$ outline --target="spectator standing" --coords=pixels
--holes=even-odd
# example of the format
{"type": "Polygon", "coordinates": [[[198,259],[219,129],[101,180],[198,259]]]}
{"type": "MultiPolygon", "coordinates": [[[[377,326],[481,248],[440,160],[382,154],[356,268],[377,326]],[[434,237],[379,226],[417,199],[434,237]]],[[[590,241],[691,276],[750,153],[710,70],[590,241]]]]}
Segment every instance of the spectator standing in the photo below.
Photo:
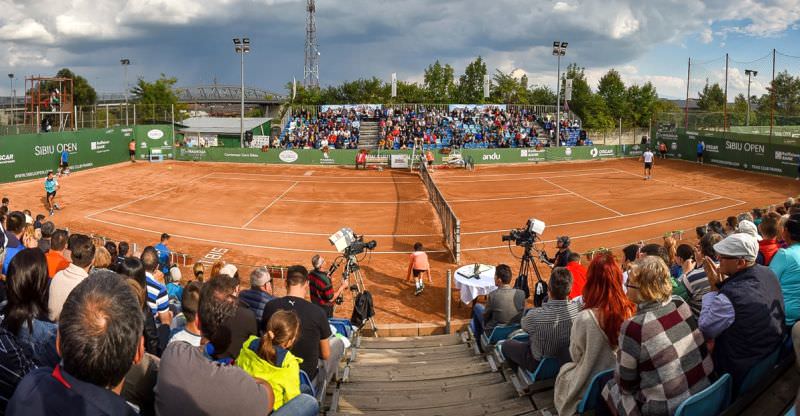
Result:
{"type": "Polygon", "coordinates": [[[155,319],[163,325],[171,324],[172,314],[169,308],[169,300],[166,287],[161,280],[164,277],[158,269],[159,263],[157,250],[151,246],[147,246],[143,251],[140,258],[145,270],[146,282],[146,287],[148,300],[147,302],[155,319]]]}
{"type": "Polygon", "coordinates": [[[309,293],[308,271],[302,266],[291,266],[288,271],[286,280],[287,290],[287,296],[274,299],[267,304],[261,321],[260,328],[265,329],[272,315],[279,310],[287,310],[294,311],[300,319],[301,325],[301,334],[299,339],[290,349],[293,354],[303,359],[300,368],[305,371],[317,386],[322,386],[323,382],[334,375],[339,362],[344,353],[344,345],[342,341],[332,336],[329,324],[324,312],[317,306],[306,300],[305,296],[309,293]],[[322,368],[318,370],[320,359],[324,361],[322,368]]]}
{"type": "Polygon", "coordinates": [[[747,371],[781,345],[784,333],[785,317],[784,302],[779,281],[770,268],[755,264],[758,248],[757,240],[746,234],[733,234],[713,246],[719,258],[719,266],[707,258],[704,265],[712,290],[703,297],[699,326],[706,338],[714,339],[713,357],[718,374],[729,373],[733,380],[733,391],[737,391],[747,371]]]}
{"type": "Polygon", "coordinates": [[[239,299],[247,304],[250,309],[254,312],[257,321],[261,321],[266,304],[273,299],[272,292],[271,277],[269,271],[266,267],[260,267],[253,270],[250,275],[250,289],[239,292],[239,299]]]}
{"type": "Polygon", "coordinates": [[[568,297],[571,300],[575,299],[581,296],[587,279],[587,269],[580,263],[580,254],[571,251],[566,268],[571,273],[572,281],[571,290],[568,297]]]}
{"type": "Polygon", "coordinates": [[[135,296],[128,285],[113,272],[105,271],[96,274],[76,286],[65,302],[58,330],[58,347],[62,362],[54,368],[41,368],[31,371],[18,386],[8,405],[7,414],[32,416],[41,415],[134,415],[138,414],[119,396],[125,376],[132,364],[138,363],[144,353],[141,336],[142,323],[138,313],[139,307],[135,296]]]}
{"type": "Polygon", "coordinates": [[[58,321],[61,313],[62,308],[70,292],[84,280],[88,277],[88,273],[92,266],[96,249],[89,237],[84,235],[73,235],[73,241],[70,254],[71,258],[71,264],[63,270],[55,274],[50,285],[48,307],[50,314],[49,319],[54,322],[58,321]]]}
{"type": "Polygon", "coordinates": [[[696,150],[697,156],[697,163],[703,164],[704,163],[703,156],[705,148],[705,144],[703,140],[700,140],[697,145],[697,152],[696,150]]]}
{"type": "Polygon", "coordinates": [[[647,256],[634,262],[628,282],[628,297],[639,305],[636,314],[621,325],[620,345],[614,377],[603,389],[602,394],[608,405],[621,415],[643,414],[648,415],[672,415],[682,401],[710,385],[709,375],[713,372],[714,365],[702,335],[688,305],[682,299],[672,296],[671,278],[666,263],[657,256],[647,256]]]}
{"type": "Polygon", "coordinates": [[[523,311],[525,304],[525,293],[521,290],[511,287],[512,273],[511,269],[508,265],[502,264],[496,267],[495,272],[495,283],[498,289],[488,294],[487,306],[477,303],[474,304],[472,314],[472,321],[476,336],[480,336],[482,332],[490,335],[495,326],[509,324],[513,318],[520,316],[523,311]]]}
{"type": "Polygon", "coordinates": [[[273,409],[276,410],[300,394],[300,367],[301,359],[292,354],[289,350],[298,339],[300,332],[300,321],[298,315],[292,311],[280,310],[273,314],[268,323],[264,336],[260,338],[251,336],[244,344],[237,360],[237,365],[253,377],[268,380],[273,392],[274,402],[273,409]]]}
{"type": "Polygon", "coordinates": [[[333,318],[334,304],[335,299],[343,293],[347,286],[343,281],[339,288],[334,292],[333,284],[331,278],[326,271],[322,270],[325,263],[325,259],[318,255],[312,256],[312,265],[313,269],[309,274],[309,285],[311,302],[322,308],[325,313],[327,318],[333,318]]]}
{"type": "Polygon", "coordinates": [[[409,281],[413,275],[415,282],[415,295],[421,294],[424,289],[424,275],[427,275],[430,284],[433,281],[430,273],[430,266],[427,254],[423,250],[423,246],[421,242],[416,242],[414,246],[414,252],[410,255],[406,281],[409,281]]]}
{"type": "Polygon", "coordinates": [[[160,238],[160,242],[154,246],[155,249],[158,253],[158,260],[160,267],[160,269],[164,275],[168,275],[170,270],[171,249],[167,245],[170,239],[170,235],[166,233],[162,233],[160,238]]]}
{"type": "Polygon", "coordinates": [[[67,268],[70,263],[64,255],[64,252],[66,248],[68,235],[66,231],[58,229],[54,232],[51,238],[50,249],[45,253],[48,269],[48,275],[51,279],[58,272],[67,268]]]}
{"type": "Polygon", "coordinates": [[[792,214],[785,222],[782,232],[782,236],[788,247],[779,249],[776,254],[772,257],[769,268],[773,271],[778,278],[785,303],[785,322],[788,327],[793,326],[800,317],[800,214],[792,214]]]}
{"type": "Polygon", "coordinates": [[[621,324],[635,313],[635,305],[626,297],[622,283],[622,271],[611,253],[600,253],[593,258],[588,268],[586,284],[583,291],[583,301],[584,309],[575,317],[570,334],[569,352],[571,361],[562,366],[556,379],[554,394],[554,402],[559,415],[572,415],[576,413],[578,405],[595,374],[614,366],[616,358],[615,353],[618,350],[621,324]]]}
{"type": "Polygon", "coordinates": [[[558,267],[553,269],[550,276],[548,288],[549,300],[540,307],[530,309],[523,317],[521,321],[521,327],[529,336],[528,341],[506,340],[501,347],[503,355],[508,359],[514,370],[520,366],[531,372],[535,371],[541,360],[546,357],[556,357],[561,364],[570,361],[569,353],[570,337],[570,331],[574,320],[582,307],[577,303],[570,302],[568,298],[572,284],[572,275],[568,269],[558,267]]]}
{"type": "Polygon", "coordinates": [[[131,139],[128,144],[128,146],[130,161],[134,163],[136,162],[135,158],[136,148],[136,143],[135,138],[131,138],[131,139]]]}
{"type": "Polygon", "coordinates": [[[25,217],[23,213],[19,211],[14,211],[9,213],[6,219],[5,236],[6,240],[5,255],[2,265],[2,274],[7,275],[8,266],[10,262],[16,254],[25,248],[21,240],[25,225],[25,217]]]}
{"type": "MultiPolygon", "coordinates": [[[[228,295],[225,282],[218,281],[226,277],[216,276],[202,286],[197,318],[206,345],[198,347],[182,341],[170,343],[162,355],[156,388],[156,412],[161,415],[198,414],[219,415],[223,414],[242,415],[269,414],[274,405],[272,389],[268,381],[252,377],[238,367],[230,365],[231,360],[220,357],[216,352],[221,344],[227,343],[228,334],[223,325],[224,321],[236,315],[237,303],[228,295]]],[[[302,394],[271,415],[275,416],[292,415],[316,415],[319,410],[315,398],[302,394]]]]}
{"type": "Polygon", "coordinates": [[[16,336],[19,343],[28,347],[32,353],[31,357],[37,366],[48,367],[53,367],[58,364],[59,360],[55,347],[56,335],[56,325],[48,320],[47,291],[48,284],[47,265],[45,257],[39,249],[25,249],[17,254],[9,265],[9,270],[7,290],[7,302],[3,310],[4,319],[0,325],[16,336]]]}
{"type": "Polygon", "coordinates": [[[27,347],[19,343],[16,336],[3,327],[0,327],[0,413],[6,414],[7,406],[19,383],[29,372],[37,368],[37,366],[27,353],[27,347]]]}
{"type": "Polygon", "coordinates": [[[770,214],[763,216],[758,227],[762,236],[762,240],[759,241],[759,253],[757,257],[757,263],[762,265],[769,266],[773,257],[777,252],[780,247],[778,242],[778,238],[780,231],[778,226],[780,217],[777,214],[771,213],[770,214]]]}

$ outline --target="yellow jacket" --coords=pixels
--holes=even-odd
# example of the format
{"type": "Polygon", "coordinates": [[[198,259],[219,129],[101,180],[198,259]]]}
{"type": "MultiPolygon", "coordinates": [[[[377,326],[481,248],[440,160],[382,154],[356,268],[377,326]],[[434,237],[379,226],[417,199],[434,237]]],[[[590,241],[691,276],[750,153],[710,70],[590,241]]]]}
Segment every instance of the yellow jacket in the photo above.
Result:
{"type": "Polygon", "coordinates": [[[256,352],[262,339],[252,336],[245,341],[235,364],[252,376],[269,382],[273,390],[274,396],[274,406],[272,410],[276,410],[289,401],[300,394],[300,370],[299,365],[303,360],[287,350],[280,367],[276,366],[261,358],[256,352]]]}

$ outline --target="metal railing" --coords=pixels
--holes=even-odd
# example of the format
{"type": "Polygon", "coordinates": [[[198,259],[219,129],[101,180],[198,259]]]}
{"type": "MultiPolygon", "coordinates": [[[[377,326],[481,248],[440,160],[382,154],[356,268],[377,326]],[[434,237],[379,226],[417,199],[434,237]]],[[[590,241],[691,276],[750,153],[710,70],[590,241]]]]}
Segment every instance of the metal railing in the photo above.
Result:
{"type": "Polygon", "coordinates": [[[460,259],[461,243],[461,228],[460,221],[453,210],[448,203],[433,180],[424,161],[420,162],[420,176],[428,192],[430,200],[436,211],[441,221],[444,238],[446,244],[451,253],[455,263],[459,263],[460,259]]]}

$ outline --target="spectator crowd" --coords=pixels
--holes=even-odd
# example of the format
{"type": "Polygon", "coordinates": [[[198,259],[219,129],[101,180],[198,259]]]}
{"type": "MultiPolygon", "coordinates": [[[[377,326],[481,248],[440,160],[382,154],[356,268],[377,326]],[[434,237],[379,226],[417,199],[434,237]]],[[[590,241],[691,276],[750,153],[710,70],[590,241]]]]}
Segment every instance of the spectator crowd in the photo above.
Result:
{"type": "Polygon", "coordinates": [[[486,304],[473,307],[472,329],[492,340],[494,328],[519,329],[505,339],[493,340],[500,360],[514,371],[527,371],[531,376],[544,361],[557,362],[560,368],[555,379],[554,400],[558,415],[575,415],[591,383],[599,383],[601,399],[594,413],[621,415],[673,415],[684,401],[722,379],[730,381],[734,399],[760,383],[755,368],[777,364],[779,356],[796,356],[800,330],[796,323],[800,316],[800,204],[790,198],[782,205],[758,209],[696,227],[697,244],[680,243],[674,234],[665,236],[662,244],[631,244],[622,250],[621,263],[610,250],[593,251],[587,269],[580,262],[580,257],[569,251],[569,238],[559,238],[559,255],[568,259],[553,265],[547,285],[547,299],[542,306],[525,310],[524,293],[513,284],[511,269],[505,265],[495,267],[497,290],[489,294],[486,304]]]}

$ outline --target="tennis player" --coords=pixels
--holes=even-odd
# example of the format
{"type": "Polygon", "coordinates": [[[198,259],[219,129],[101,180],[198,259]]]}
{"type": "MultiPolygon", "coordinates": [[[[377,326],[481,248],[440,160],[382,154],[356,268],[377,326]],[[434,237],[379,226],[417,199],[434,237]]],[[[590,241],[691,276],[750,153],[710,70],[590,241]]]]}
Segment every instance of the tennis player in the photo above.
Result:
{"type": "Polygon", "coordinates": [[[654,154],[648,147],[639,159],[644,162],[644,179],[646,180],[651,178],[653,163],[654,165],[654,154]]]}
{"type": "Polygon", "coordinates": [[[416,242],[414,246],[414,252],[410,255],[407,276],[407,280],[411,279],[412,273],[415,281],[415,295],[420,295],[424,289],[424,275],[427,275],[430,284],[432,280],[430,272],[430,266],[427,254],[423,250],[423,246],[421,242],[416,242]]]}
{"type": "Polygon", "coordinates": [[[54,175],[53,171],[49,171],[46,179],[44,183],[44,187],[46,192],[46,200],[47,204],[46,208],[49,210],[50,216],[54,215],[54,210],[60,208],[54,201],[57,191],[60,187],[54,175]]]}

